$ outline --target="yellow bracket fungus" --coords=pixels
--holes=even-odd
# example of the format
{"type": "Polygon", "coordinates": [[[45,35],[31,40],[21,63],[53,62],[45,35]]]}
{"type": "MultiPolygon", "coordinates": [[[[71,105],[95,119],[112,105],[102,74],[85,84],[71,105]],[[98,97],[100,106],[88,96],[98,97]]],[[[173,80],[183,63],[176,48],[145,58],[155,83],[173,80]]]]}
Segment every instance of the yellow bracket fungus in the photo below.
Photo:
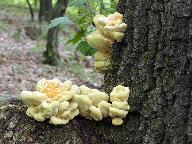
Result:
{"type": "Polygon", "coordinates": [[[43,121],[48,118],[50,118],[50,123],[57,125],[60,124],[64,124],[68,123],[70,119],[72,119],[79,114],[78,105],[78,104],[71,101],[71,100],[77,92],[78,94],[77,86],[73,85],[71,81],[67,81],[63,83],[60,81],[56,79],[50,80],[42,79],[37,83],[35,92],[26,91],[22,91],[21,93],[21,97],[22,99],[26,104],[28,108],[26,112],[26,113],[29,117],[33,118],[38,121],[43,121]]]}
{"type": "Polygon", "coordinates": [[[86,38],[90,46],[91,45],[93,47],[98,49],[99,51],[104,52],[110,52],[112,45],[112,41],[108,38],[102,35],[103,34],[96,33],[92,33],[92,34],[87,36],[86,38]]]}
{"type": "Polygon", "coordinates": [[[110,117],[114,118],[112,120],[112,124],[115,125],[119,125],[123,122],[122,119],[125,118],[128,113],[128,111],[130,108],[127,101],[128,101],[129,93],[130,91],[128,87],[124,87],[120,85],[119,85],[115,87],[114,87],[111,93],[110,94],[110,100],[112,103],[111,107],[109,109],[109,113],[110,117]]]}
{"type": "Polygon", "coordinates": [[[114,1],[116,4],[117,6],[119,4],[119,0],[114,0],[114,1]]]}
{"type": "Polygon", "coordinates": [[[110,53],[103,52],[97,51],[94,55],[94,57],[95,61],[94,66],[97,71],[101,73],[105,73],[106,70],[108,70],[108,66],[110,65],[110,53]]]}
{"type": "MultiPolygon", "coordinates": [[[[36,87],[36,91],[33,92],[29,91],[21,91],[21,98],[26,104],[28,108],[26,114],[30,117],[40,122],[44,121],[49,118],[49,123],[56,125],[66,124],[76,116],[79,115],[88,119],[92,120],[101,121],[102,119],[110,116],[112,119],[112,125],[120,125],[124,122],[122,119],[126,117],[130,108],[127,101],[129,94],[129,87],[124,87],[120,85],[116,86],[109,95],[96,89],[92,89],[87,87],[83,85],[81,86],[73,85],[71,81],[62,82],[56,79],[50,80],[42,79],[37,83],[36,87]]],[[[98,56],[99,60],[104,59],[98,56]]]]}
{"type": "Polygon", "coordinates": [[[105,16],[100,14],[96,15],[93,19],[93,21],[96,26],[97,30],[86,37],[86,39],[89,44],[90,45],[98,50],[94,56],[95,62],[94,66],[97,71],[101,73],[105,73],[108,69],[110,62],[110,54],[112,46],[112,45],[114,41],[121,42],[124,35],[125,29],[126,31],[127,24],[123,23],[123,15],[117,12],[113,13],[115,14],[111,14],[106,17],[105,16]]]}

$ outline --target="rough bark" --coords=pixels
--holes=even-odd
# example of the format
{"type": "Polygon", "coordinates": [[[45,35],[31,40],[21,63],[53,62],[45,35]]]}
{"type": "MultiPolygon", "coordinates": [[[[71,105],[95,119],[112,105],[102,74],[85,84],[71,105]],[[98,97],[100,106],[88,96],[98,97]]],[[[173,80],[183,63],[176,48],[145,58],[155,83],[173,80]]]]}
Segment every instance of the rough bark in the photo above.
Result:
{"type": "MultiPolygon", "coordinates": [[[[125,122],[122,126],[116,127],[111,124],[111,119],[105,119],[99,122],[87,120],[85,118],[77,117],[65,125],[59,126],[55,126],[48,123],[48,121],[42,122],[38,122],[26,116],[25,111],[26,113],[26,108],[20,100],[12,100],[7,104],[0,109],[0,143],[5,144],[11,144],[15,143],[22,144],[30,143],[41,144],[53,144],[51,143],[60,144],[64,144],[62,143],[69,144],[112,144],[110,143],[117,144],[127,144],[127,135],[132,133],[126,132],[126,129],[130,129],[128,128],[132,126],[129,123],[125,122]]],[[[135,121],[134,125],[138,125],[139,121],[135,121]]],[[[134,128],[130,131],[134,132],[134,128]]]]}
{"type": "Polygon", "coordinates": [[[39,14],[39,22],[45,21],[49,21],[50,19],[50,13],[52,9],[52,0],[39,0],[39,7],[40,5],[39,14]]]}
{"type": "Polygon", "coordinates": [[[121,126],[117,127],[113,126],[110,119],[105,119],[100,122],[90,121],[83,118],[77,117],[68,124],[63,126],[54,127],[46,123],[39,123],[27,117],[24,112],[26,108],[20,104],[16,103],[3,108],[0,113],[0,143],[11,143],[14,141],[17,143],[56,143],[111,144],[186,144],[192,143],[192,62],[192,12],[191,1],[183,0],[179,1],[175,0],[166,1],[160,0],[121,0],[118,9],[125,17],[125,21],[128,25],[125,38],[122,43],[116,43],[113,48],[112,55],[112,62],[111,67],[108,73],[105,77],[105,90],[109,92],[114,85],[121,84],[130,87],[131,91],[129,102],[131,110],[121,126]]]}
{"type": "Polygon", "coordinates": [[[39,123],[25,116],[25,109],[26,109],[20,101],[14,100],[7,105],[1,108],[0,115],[0,143],[3,144],[11,144],[16,143],[20,144],[33,143],[40,144],[63,143],[63,142],[67,143],[72,143],[76,144],[76,142],[80,144],[82,144],[81,139],[77,136],[77,132],[74,130],[76,126],[74,122],[66,126],[58,126],[56,127],[52,125],[49,125],[48,122],[43,123],[39,123]]]}
{"type": "MultiPolygon", "coordinates": [[[[57,25],[56,27],[49,29],[48,32],[47,41],[46,50],[44,54],[44,55],[46,59],[46,61],[45,62],[52,65],[57,65],[59,62],[60,58],[58,48],[58,38],[59,28],[57,25]]],[[[68,0],[57,0],[56,6],[54,8],[51,13],[51,19],[53,19],[63,16],[65,12],[68,5],[68,0]]]]}
{"type": "Polygon", "coordinates": [[[126,133],[134,129],[134,133],[126,135],[127,143],[143,143],[147,144],[151,143],[180,144],[192,143],[192,1],[188,0],[122,0],[118,8],[119,11],[124,14],[125,18],[124,19],[128,26],[125,37],[122,43],[116,43],[113,48],[112,55],[112,62],[111,67],[108,73],[105,77],[105,90],[108,91],[113,87],[119,84],[130,87],[131,91],[129,102],[132,111],[128,114],[129,119],[126,121],[131,125],[126,131],[126,133]],[[134,124],[136,120],[138,124],[134,124]]]}

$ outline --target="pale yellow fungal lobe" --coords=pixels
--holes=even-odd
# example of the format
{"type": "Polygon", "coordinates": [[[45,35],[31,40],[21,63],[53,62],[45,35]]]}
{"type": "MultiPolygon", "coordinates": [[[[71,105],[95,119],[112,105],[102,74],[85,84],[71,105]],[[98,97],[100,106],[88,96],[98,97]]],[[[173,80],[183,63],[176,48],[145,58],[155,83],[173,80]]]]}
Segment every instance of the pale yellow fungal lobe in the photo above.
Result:
{"type": "Polygon", "coordinates": [[[68,110],[72,112],[77,110],[78,108],[78,104],[77,103],[72,101],[69,106],[68,109],[68,110]]]}
{"type": "Polygon", "coordinates": [[[77,103],[78,105],[79,111],[81,116],[86,117],[84,118],[90,119],[90,114],[89,109],[92,105],[92,101],[90,99],[87,95],[75,95],[73,99],[73,101],[77,103]]]}
{"type": "Polygon", "coordinates": [[[95,66],[96,70],[105,70],[105,68],[106,68],[110,65],[110,61],[97,61],[94,63],[94,68],[95,66]]]}
{"type": "Polygon", "coordinates": [[[34,115],[38,113],[37,107],[29,107],[26,112],[26,113],[29,117],[34,118],[34,115]]]}
{"type": "Polygon", "coordinates": [[[83,95],[88,95],[92,90],[89,88],[83,85],[79,87],[80,91],[80,94],[83,95]]]}
{"type": "Polygon", "coordinates": [[[114,124],[115,125],[121,124],[123,118],[125,118],[128,113],[128,111],[130,108],[127,101],[128,101],[129,93],[130,91],[128,87],[125,87],[121,85],[117,85],[119,86],[114,87],[111,93],[110,94],[110,100],[112,103],[110,108],[109,109],[109,116],[115,120],[112,120],[112,124],[113,122],[114,124]]]}
{"type": "Polygon", "coordinates": [[[103,118],[105,118],[109,116],[109,109],[111,105],[111,104],[106,101],[102,101],[98,104],[98,108],[100,108],[102,115],[103,118]]]}
{"type": "Polygon", "coordinates": [[[48,118],[50,118],[50,123],[57,125],[58,124],[63,124],[67,122],[71,119],[72,119],[79,114],[78,105],[78,104],[71,101],[74,95],[80,93],[79,87],[75,85],[72,85],[72,82],[70,81],[61,82],[60,80],[56,79],[50,80],[42,79],[37,83],[36,88],[37,91],[32,92],[28,91],[23,91],[21,92],[21,96],[22,100],[26,103],[28,108],[26,112],[26,113],[29,117],[33,118],[38,121],[43,121],[48,118]]]}
{"type": "MultiPolygon", "coordinates": [[[[117,12],[113,13],[115,14],[111,14],[106,17],[103,15],[96,15],[93,19],[94,24],[96,25],[97,31],[92,33],[88,37],[90,36],[92,40],[91,41],[94,41],[94,37],[96,41],[97,40],[97,36],[102,39],[108,38],[109,39],[113,42],[115,40],[117,40],[119,42],[121,41],[124,35],[124,33],[127,27],[127,24],[123,23],[123,15],[117,12]]],[[[97,48],[102,44],[100,42],[98,45],[97,44],[93,46],[97,48]]],[[[89,39],[88,43],[90,43],[90,41],[89,39]]],[[[101,40],[100,41],[101,42],[102,42],[101,40]]],[[[103,47],[104,49],[104,46],[103,47]]]]}
{"type": "Polygon", "coordinates": [[[94,57],[95,61],[102,61],[109,60],[110,56],[110,54],[109,53],[105,53],[98,51],[94,54],[94,57]]]}
{"type": "Polygon", "coordinates": [[[123,110],[129,110],[129,106],[127,102],[128,101],[121,102],[117,101],[113,101],[112,103],[112,107],[123,110]]]}
{"type": "Polygon", "coordinates": [[[34,115],[34,119],[40,122],[44,121],[45,120],[45,116],[44,118],[43,113],[39,113],[34,115]]]}
{"type": "Polygon", "coordinates": [[[117,42],[121,42],[122,38],[124,37],[124,33],[118,32],[111,32],[111,34],[117,42]]]}
{"type": "Polygon", "coordinates": [[[123,23],[119,24],[120,25],[116,24],[112,26],[109,25],[105,26],[105,30],[108,31],[120,32],[124,32],[127,26],[127,24],[123,23]]]}
{"type": "MultiPolygon", "coordinates": [[[[97,30],[86,37],[86,39],[89,45],[90,45],[98,50],[94,56],[95,60],[94,66],[97,71],[97,72],[104,73],[104,75],[107,71],[109,67],[110,63],[110,54],[112,46],[112,45],[114,41],[121,42],[124,36],[124,33],[127,27],[127,24],[123,23],[123,15],[117,12],[113,13],[115,14],[111,14],[106,17],[106,16],[100,14],[96,15],[93,19],[93,21],[97,29],[97,30]]],[[[117,3],[120,1],[116,1],[117,3]]]]}
{"type": "Polygon", "coordinates": [[[99,50],[100,51],[105,52],[109,52],[111,49],[112,45],[112,41],[106,37],[105,37],[101,34],[90,34],[92,35],[88,35],[86,38],[87,41],[89,45],[99,50]]]}
{"type": "Polygon", "coordinates": [[[98,90],[93,89],[95,90],[92,90],[92,92],[88,94],[88,96],[91,100],[93,105],[97,107],[100,102],[103,101],[104,101],[108,102],[109,100],[109,96],[104,92],[102,92],[98,90]]]}
{"type": "Polygon", "coordinates": [[[47,96],[43,93],[36,91],[32,92],[28,91],[22,91],[21,93],[21,97],[25,102],[28,106],[36,106],[40,104],[42,102],[47,100],[47,96]]]}
{"type": "Polygon", "coordinates": [[[122,124],[123,122],[124,121],[120,118],[113,118],[112,120],[112,124],[116,126],[118,126],[122,124]]]}
{"type": "Polygon", "coordinates": [[[123,15],[117,12],[116,12],[113,14],[108,15],[109,23],[107,25],[113,26],[117,24],[122,24],[123,19],[123,15]]]}
{"type": "Polygon", "coordinates": [[[61,87],[63,88],[60,88],[64,91],[69,91],[70,90],[72,86],[72,82],[69,80],[65,81],[64,83],[62,83],[61,87]]]}
{"type": "MultiPolygon", "coordinates": [[[[130,108],[127,101],[129,94],[129,88],[119,85],[113,89],[109,97],[109,95],[96,89],[92,89],[83,85],[81,86],[73,85],[71,81],[65,81],[64,83],[56,79],[50,80],[42,79],[37,83],[36,90],[38,90],[33,92],[29,91],[21,91],[21,98],[26,104],[28,108],[26,112],[27,116],[28,116],[40,122],[45,121],[47,118],[51,124],[57,125],[66,124],[75,117],[79,115],[91,120],[101,121],[104,117],[105,118],[109,116],[113,119],[111,124],[118,125],[123,123],[122,119],[126,117],[130,108]],[[111,102],[110,104],[109,99],[111,102]]],[[[102,54],[98,53],[98,60],[103,59],[102,54]]]]}
{"type": "Polygon", "coordinates": [[[124,87],[124,86],[119,85],[114,88],[113,89],[111,93],[110,94],[110,100],[111,102],[115,101],[124,102],[122,101],[127,101],[129,96],[129,93],[130,91],[128,87],[124,87]]]}
{"type": "Polygon", "coordinates": [[[69,102],[65,101],[61,103],[60,104],[58,109],[60,114],[61,112],[62,114],[62,112],[67,110],[69,106],[69,102]]]}
{"type": "Polygon", "coordinates": [[[94,66],[96,70],[102,72],[102,70],[105,74],[105,71],[109,70],[108,69],[109,64],[110,66],[110,54],[108,53],[104,53],[99,51],[95,53],[94,56],[95,61],[94,66]]]}
{"type": "Polygon", "coordinates": [[[93,119],[97,121],[99,121],[103,119],[101,118],[108,116],[108,114],[106,114],[106,110],[108,113],[109,105],[107,108],[103,106],[104,107],[98,107],[101,102],[106,102],[108,104],[109,97],[105,92],[101,92],[101,91],[95,89],[91,89],[85,86],[81,86],[80,88],[81,90],[81,94],[85,94],[83,95],[75,95],[73,99],[74,102],[78,103],[78,107],[79,109],[80,115],[88,119],[93,119]]]}
{"type": "Polygon", "coordinates": [[[67,124],[69,121],[69,119],[65,120],[67,119],[62,119],[58,117],[54,116],[51,116],[49,123],[56,125],[67,124]]]}
{"type": "Polygon", "coordinates": [[[75,94],[75,92],[73,91],[65,91],[61,92],[58,96],[58,100],[59,102],[68,101],[72,99],[72,98],[75,94]]]}
{"type": "Polygon", "coordinates": [[[51,100],[55,100],[59,98],[59,94],[66,89],[68,89],[68,84],[67,86],[66,84],[67,88],[63,87],[62,83],[60,83],[62,82],[56,79],[50,80],[43,79],[39,81],[36,86],[37,91],[38,91],[45,94],[47,97],[53,99],[51,100]]]}
{"type": "Polygon", "coordinates": [[[110,117],[115,118],[113,117],[118,117],[125,118],[128,113],[128,111],[122,110],[117,108],[111,107],[109,109],[109,113],[110,117]]]}
{"type": "Polygon", "coordinates": [[[94,23],[97,29],[96,31],[91,34],[98,33],[102,35],[104,34],[104,27],[109,21],[109,19],[103,15],[99,14],[97,14],[93,19],[93,23],[94,23]]]}
{"type": "Polygon", "coordinates": [[[88,109],[90,110],[90,115],[94,120],[98,121],[102,120],[102,114],[100,108],[94,107],[96,106],[92,106],[88,109]]]}
{"type": "Polygon", "coordinates": [[[80,94],[80,88],[76,85],[72,85],[71,87],[71,91],[72,91],[76,94],[80,94]]]}

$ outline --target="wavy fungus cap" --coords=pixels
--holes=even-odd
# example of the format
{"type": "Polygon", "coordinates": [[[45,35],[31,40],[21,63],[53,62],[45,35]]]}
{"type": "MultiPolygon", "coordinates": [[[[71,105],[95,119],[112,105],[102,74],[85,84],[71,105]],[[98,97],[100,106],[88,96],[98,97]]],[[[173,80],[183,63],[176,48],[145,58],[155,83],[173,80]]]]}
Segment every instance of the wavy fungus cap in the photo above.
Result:
{"type": "MultiPolygon", "coordinates": [[[[37,83],[36,88],[37,91],[32,92],[30,91],[21,91],[21,97],[28,107],[26,112],[27,116],[28,116],[40,122],[44,121],[49,118],[49,123],[56,125],[66,124],[76,116],[79,115],[91,120],[101,121],[104,117],[105,118],[109,116],[112,118],[112,125],[120,125],[124,122],[122,119],[126,117],[130,108],[127,101],[129,94],[129,87],[124,87],[120,85],[114,88],[110,95],[110,96],[104,92],[102,92],[96,89],[92,89],[83,85],[82,86],[72,85],[72,81],[66,81],[63,83],[56,79],[50,80],[42,79],[37,83]],[[109,101],[110,98],[111,104],[109,101]]],[[[100,55],[99,58],[103,58],[100,55]]]]}
{"type": "Polygon", "coordinates": [[[45,94],[46,96],[52,100],[56,100],[60,98],[61,95],[60,95],[62,92],[70,90],[71,86],[72,86],[72,82],[71,81],[67,81],[63,83],[59,80],[57,79],[49,80],[43,79],[39,81],[36,86],[36,90],[40,92],[45,94]]]}
{"type": "MultiPolygon", "coordinates": [[[[98,33],[98,32],[105,37],[109,38],[112,41],[117,40],[115,41],[120,42],[124,36],[124,33],[126,29],[127,25],[128,24],[123,23],[123,15],[117,12],[113,13],[115,14],[111,14],[106,17],[103,15],[99,15],[101,14],[96,15],[93,19],[94,24],[96,25],[97,29],[96,33],[98,33]]],[[[95,32],[91,34],[91,35],[95,34],[95,32]]]]}
{"type": "Polygon", "coordinates": [[[106,16],[100,14],[96,15],[93,19],[93,21],[97,29],[97,30],[86,36],[86,40],[90,46],[91,46],[97,49],[99,51],[94,55],[95,61],[94,66],[97,72],[105,74],[109,68],[110,62],[110,54],[112,49],[112,45],[114,41],[121,42],[125,34],[124,33],[127,27],[127,24],[123,22],[123,15],[117,12],[113,13],[115,14],[111,14],[106,17],[106,16]]]}
{"type": "Polygon", "coordinates": [[[123,102],[128,100],[129,94],[130,91],[128,87],[125,87],[121,85],[117,85],[119,86],[114,87],[111,93],[110,94],[110,101],[112,102],[116,101],[123,102]]]}

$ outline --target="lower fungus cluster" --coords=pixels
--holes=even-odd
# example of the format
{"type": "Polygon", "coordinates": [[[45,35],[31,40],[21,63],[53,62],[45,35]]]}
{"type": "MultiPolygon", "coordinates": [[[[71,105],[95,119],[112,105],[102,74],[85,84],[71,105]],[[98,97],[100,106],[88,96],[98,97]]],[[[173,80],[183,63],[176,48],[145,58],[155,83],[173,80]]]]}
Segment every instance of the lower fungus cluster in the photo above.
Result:
{"type": "Polygon", "coordinates": [[[110,117],[112,118],[112,125],[120,125],[124,122],[122,119],[126,117],[130,108],[127,101],[129,96],[129,88],[119,85],[113,88],[112,92],[109,95],[96,89],[92,89],[87,87],[83,85],[81,86],[73,85],[71,81],[66,81],[62,83],[62,82],[56,79],[50,80],[42,79],[37,83],[36,87],[36,91],[33,92],[29,91],[21,91],[21,98],[26,104],[28,108],[26,114],[30,117],[36,120],[42,122],[49,118],[49,123],[56,125],[66,124],[76,116],[79,115],[88,119],[92,120],[101,121],[103,118],[110,117]]]}
{"type": "Polygon", "coordinates": [[[114,41],[121,42],[124,35],[125,29],[126,31],[127,24],[123,23],[123,15],[117,12],[113,13],[115,14],[111,14],[106,17],[103,15],[97,14],[93,19],[93,21],[97,29],[97,30],[86,37],[86,39],[89,44],[90,45],[98,50],[98,52],[96,52],[94,56],[95,62],[94,66],[97,71],[101,73],[106,73],[106,72],[108,69],[110,62],[110,56],[112,45],[114,41]]]}

